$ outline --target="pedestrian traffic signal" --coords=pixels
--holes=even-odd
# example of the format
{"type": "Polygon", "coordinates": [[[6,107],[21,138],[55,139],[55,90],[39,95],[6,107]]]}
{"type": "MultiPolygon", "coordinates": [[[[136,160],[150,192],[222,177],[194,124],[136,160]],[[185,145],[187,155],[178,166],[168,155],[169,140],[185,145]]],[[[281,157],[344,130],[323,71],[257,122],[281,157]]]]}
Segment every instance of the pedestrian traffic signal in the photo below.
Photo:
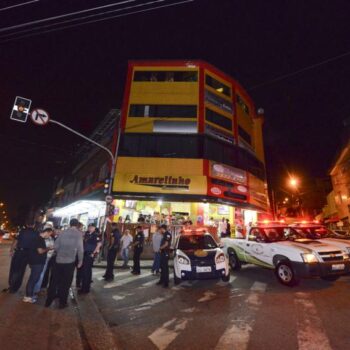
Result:
{"type": "Polygon", "coordinates": [[[105,180],[104,188],[104,192],[106,195],[109,191],[108,192],[109,188],[110,179],[108,178],[106,179],[105,180]]]}
{"type": "Polygon", "coordinates": [[[24,123],[26,122],[30,111],[31,102],[33,102],[31,100],[21,97],[17,96],[15,100],[10,119],[24,123]]]}

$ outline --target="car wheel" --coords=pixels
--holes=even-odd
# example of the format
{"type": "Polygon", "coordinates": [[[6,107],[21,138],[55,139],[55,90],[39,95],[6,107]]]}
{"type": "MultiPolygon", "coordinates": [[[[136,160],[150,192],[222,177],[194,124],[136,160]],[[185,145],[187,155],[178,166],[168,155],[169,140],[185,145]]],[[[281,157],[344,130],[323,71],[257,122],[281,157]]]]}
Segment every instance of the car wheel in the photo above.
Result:
{"type": "Polygon", "coordinates": [[[288,261],[282,261],[277,264],[277,265],[275,269],[275,273],[277,278],[280,283],[286,286],[290,286],[291,287],[296,285],[299,283],[299,279],[297,278],[295,273],[291,265],[288,261]]]}
{"type": "Polygon", "coordinates": [[[229,264],[232,270],[239,270],[241,267],[241,263],[238,258],[236,254],[233,250],[232,250],[228,252],[229,256],[229,264]]]}
{"type": "Polygon", "coordinates": [[[335,281],[339,279],[341,277],[336,275],[333,275],[329,276],[325,276],[320,278],[326,281],[335,281]]]}
{"type": "Polygon", "coordinates": [[[229,282],[230,280],[230,274],[226,275],[225,274],[222,278],[222,281],[225,282],[229,282]]]}

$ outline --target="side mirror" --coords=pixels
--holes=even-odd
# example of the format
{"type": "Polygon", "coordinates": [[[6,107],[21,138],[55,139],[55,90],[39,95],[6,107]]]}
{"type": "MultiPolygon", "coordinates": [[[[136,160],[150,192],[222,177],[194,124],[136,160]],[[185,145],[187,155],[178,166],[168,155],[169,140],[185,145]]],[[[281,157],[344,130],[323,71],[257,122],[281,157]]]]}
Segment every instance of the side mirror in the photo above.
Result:
{"type": "Polygon", "coordinates": [[[224,248],[224,245],[221,241],[218,245],[219,248],[224,248]]]}

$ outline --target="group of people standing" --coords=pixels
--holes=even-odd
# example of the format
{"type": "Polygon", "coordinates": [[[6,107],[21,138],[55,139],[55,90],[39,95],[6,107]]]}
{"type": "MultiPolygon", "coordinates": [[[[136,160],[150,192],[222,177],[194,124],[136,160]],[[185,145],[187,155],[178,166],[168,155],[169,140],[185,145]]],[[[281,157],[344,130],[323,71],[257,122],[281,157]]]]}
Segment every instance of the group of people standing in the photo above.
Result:
{"type": "Polygon", "coordinates": [[[27,282],[25,294],[23,301],[29,303],[35,303],[41,290],[47,287],[47,295],[45,306],[48,308],[57,297],[59,300],[59,308],[65,308],[67,305],[67,301],[74,274],[75,269],[77,269],[77,280],[80,281],[80,289],[77,293],[84,294],[89,292],[92,278],[92,266],[94,258],[98,254],[101,247],[101,239],[94,224],[89,224],[87,233],[81,231],[81,223],[76,219],[71,219],[69,228],[63,231],[54,230],[50,225],[45,226],[41,229],[36,228],[31,222],[27,223],[25,228],[20,231],[17,238],[11,246],[10,253],[12,256],[9,277],[9,286],[5,291],[12,293],[16,293],[21,286],[27,266],[30,266],[30,275],[27,282]]]}
{"type": "MultiPolygon", "coordinates": [[[[81,229],[83,225],[76,219],[71,219],[68,229],[61,231],[56,230],[49,224],[45,225],[39,229],[28,221],[25,228],[20,231],[10,250],[12,256],[9,277],[9,286],[5,291],[15,294],[21,287],[27,266],[30,266],[30,274],[26,286],[25,295],[22,301],[35,304],[42,289],[47,288],[45,306],[49,307],[57,297],[59,301],[59,308],[67,307],[67,301],[75,270],[76,270],[76,285],[79,294],[89,294],[92,281],[92,269],[94,260],[102,248],[102,239],[94,223],[90,223],[85,234],[81,229]]],[[[114,264],[118,253],[120,252],[123,260],[123,267],[128,269],[129,249],[133,248],[133,265],[131,273],[138,276],[141,272],[140,261],[145,242],[145,238],[142,225],[137,226],[134,237],[130,234],[130,230],[126,229],[121,236],[117,223],[112,223],[111,232],[107,237],[107,267],[103,277],[107,281],[112,281],[114,277],[114,264]]],[[[156,274],[161,273],[158,284],[168,287],[169,281],[169,269],[168,264],[171,241],[171,235],[166,225],[161,225],[157,233],[153,235],[154,260],[152,270],[156,274]]]]}

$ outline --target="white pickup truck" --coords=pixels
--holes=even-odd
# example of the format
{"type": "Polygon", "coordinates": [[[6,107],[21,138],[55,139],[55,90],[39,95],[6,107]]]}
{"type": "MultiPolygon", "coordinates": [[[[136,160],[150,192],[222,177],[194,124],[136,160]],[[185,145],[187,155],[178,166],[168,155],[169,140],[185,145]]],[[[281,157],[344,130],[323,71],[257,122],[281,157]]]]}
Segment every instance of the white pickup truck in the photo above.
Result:
{"type": "Polygon", "coordinates": [[[273,223],[252,226],[245,238],[222,238],[222,242],[224,247],[224,252],[228,255],[230,265],[233,270],[239,270],[242,264],[249,263],[274,270],[277,278],[283,285],[289,286],[293,286],[297,284],[301,278],[314,277],[320,277],[326,280],[334,281],[340,276],[350,272],[350,263],[348,251],[330,243],[306,238],[301,238],[293,228],[286,225],[273,223]]]}

